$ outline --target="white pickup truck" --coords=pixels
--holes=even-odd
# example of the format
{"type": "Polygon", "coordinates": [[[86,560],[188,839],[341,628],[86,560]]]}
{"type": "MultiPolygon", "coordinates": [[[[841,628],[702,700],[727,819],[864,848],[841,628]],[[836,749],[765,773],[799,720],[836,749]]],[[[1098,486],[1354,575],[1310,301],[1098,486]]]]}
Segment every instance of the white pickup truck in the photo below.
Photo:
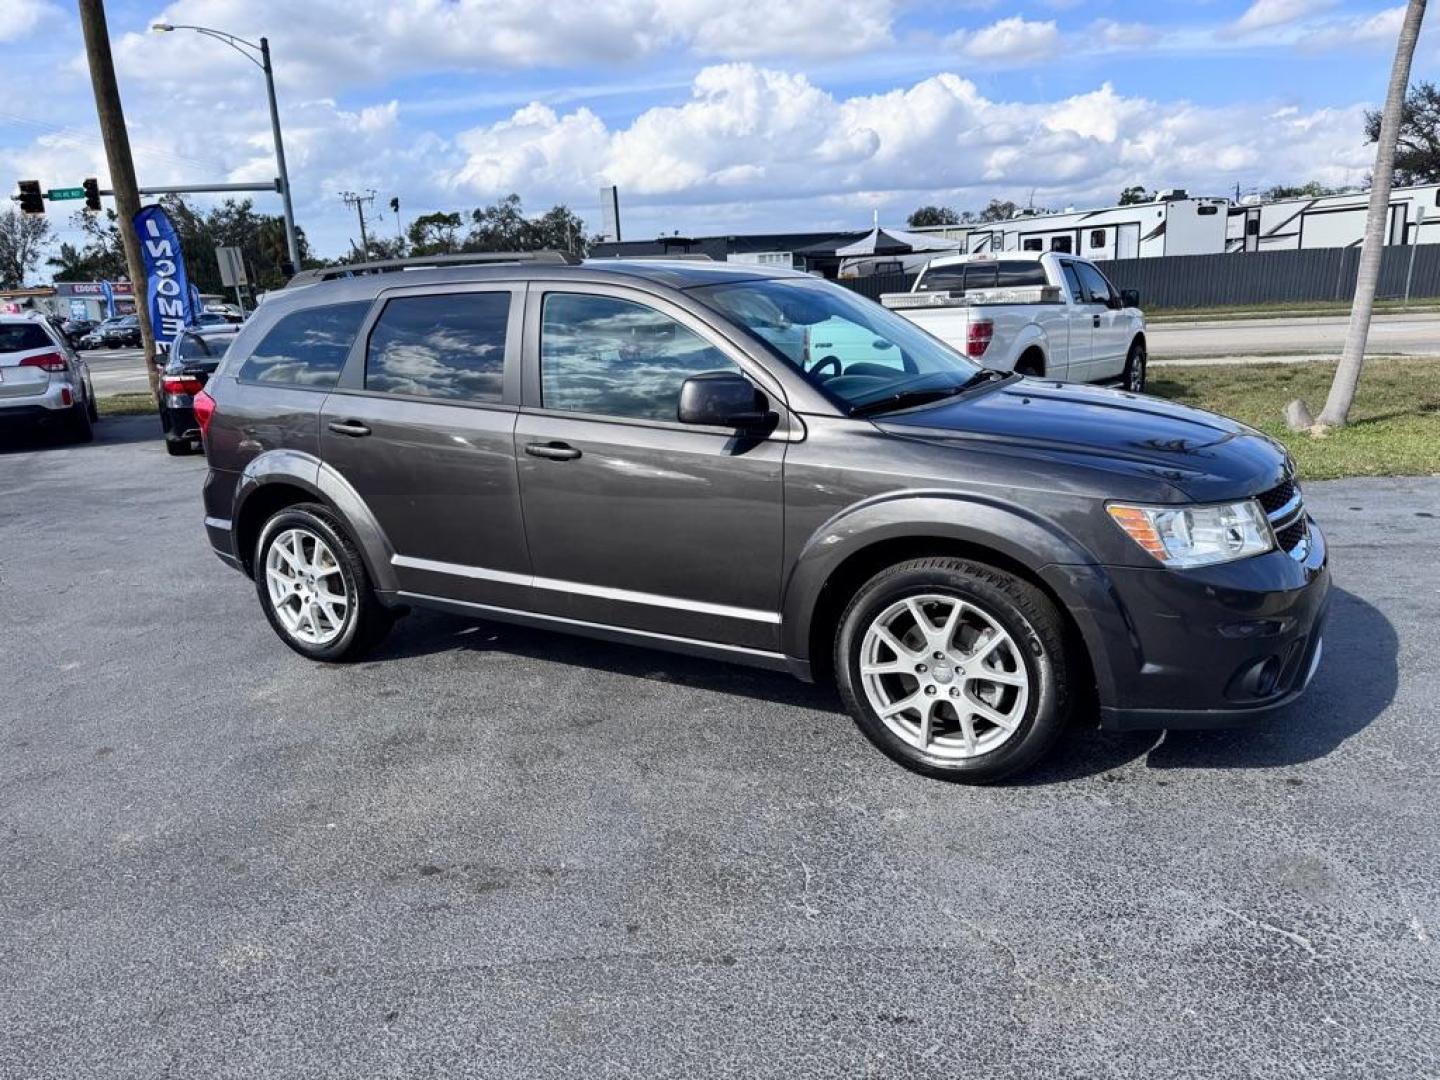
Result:
{"type": "Polygon", "coordinates": [[[1113,382],[1134,393],[1145,387],[1147,354],[1144,316],[1138,308],[1138,295],[1117,290],[1097,267],[1083,259],[1055,252],[1032,255],[1019,252],[938,257],[930,262],[908,293],[884,294],[881,303],[987,367],[1076,382],[1113,382]]]}

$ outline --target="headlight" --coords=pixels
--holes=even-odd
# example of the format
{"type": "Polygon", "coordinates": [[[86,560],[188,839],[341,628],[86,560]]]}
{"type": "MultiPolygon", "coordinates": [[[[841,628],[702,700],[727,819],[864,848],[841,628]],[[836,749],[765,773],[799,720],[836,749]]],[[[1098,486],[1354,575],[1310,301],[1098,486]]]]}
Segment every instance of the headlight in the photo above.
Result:
{"type": "Polygon", "coordinates": [[[1263,512],[1254,500],[1249,499],[1231,504],[1196,506],[1149,507],[1109,503],[1107,510],[1115,522],[1142,548],[1166,566],[1173,568],[1191,568],[1232,561],[1268,552],[1275,546],[1273,533],[1263,512]]]}

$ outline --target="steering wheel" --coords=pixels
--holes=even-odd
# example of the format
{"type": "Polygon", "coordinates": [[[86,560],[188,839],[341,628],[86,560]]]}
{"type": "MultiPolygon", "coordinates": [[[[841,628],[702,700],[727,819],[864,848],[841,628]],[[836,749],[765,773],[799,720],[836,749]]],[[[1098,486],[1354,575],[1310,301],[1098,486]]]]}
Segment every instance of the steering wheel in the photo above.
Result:
{"type": "Polygon", "coordinates": [[[839,376],[842,372],[841,360],[835,355],[827,355],[818,361],[811,369],[809,375],[823,381],[839,376]],[[828,374],[822,374],[822,369],[833,366],[833,371],[828,374]]]}

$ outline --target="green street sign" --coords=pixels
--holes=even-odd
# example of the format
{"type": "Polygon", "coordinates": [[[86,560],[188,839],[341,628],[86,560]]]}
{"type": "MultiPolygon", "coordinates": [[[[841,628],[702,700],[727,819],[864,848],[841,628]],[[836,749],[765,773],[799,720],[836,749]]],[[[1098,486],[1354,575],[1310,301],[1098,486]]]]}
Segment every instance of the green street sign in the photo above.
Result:
{"type": "Polygon", "coordinates": [[[84,187],[75,187],[71,188],[49,189],[46,194],[47,198],[53,201],[61,200],[84,199],[86,194],[84,187]]]}

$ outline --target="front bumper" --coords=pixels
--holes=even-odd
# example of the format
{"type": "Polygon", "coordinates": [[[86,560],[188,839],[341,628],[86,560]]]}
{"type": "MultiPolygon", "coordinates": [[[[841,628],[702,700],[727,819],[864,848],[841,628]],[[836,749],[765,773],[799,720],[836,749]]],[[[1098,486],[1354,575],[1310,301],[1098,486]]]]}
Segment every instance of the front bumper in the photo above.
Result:
{"type": "MultiPolygon", "coordinates": [[[[1101,727],[1117,730],[1222,727],[1242,724],[1297,699],[1315,675],[1323,652],[1322,634],[1329,601],[1330,575],[1325,538],[1313,521],[1307,521],[1308,545],[1302,545],[1303,559],[1280,550],[1231,564],[1186,571],[1127,567],[1090,568],[1090,579],[1082,585],[1088,604],[1075,612],[1091,654],[1100,696],[1101,727]]],[[[1070,567],[1073,586],[1087,572],[1070,567]]]]}

